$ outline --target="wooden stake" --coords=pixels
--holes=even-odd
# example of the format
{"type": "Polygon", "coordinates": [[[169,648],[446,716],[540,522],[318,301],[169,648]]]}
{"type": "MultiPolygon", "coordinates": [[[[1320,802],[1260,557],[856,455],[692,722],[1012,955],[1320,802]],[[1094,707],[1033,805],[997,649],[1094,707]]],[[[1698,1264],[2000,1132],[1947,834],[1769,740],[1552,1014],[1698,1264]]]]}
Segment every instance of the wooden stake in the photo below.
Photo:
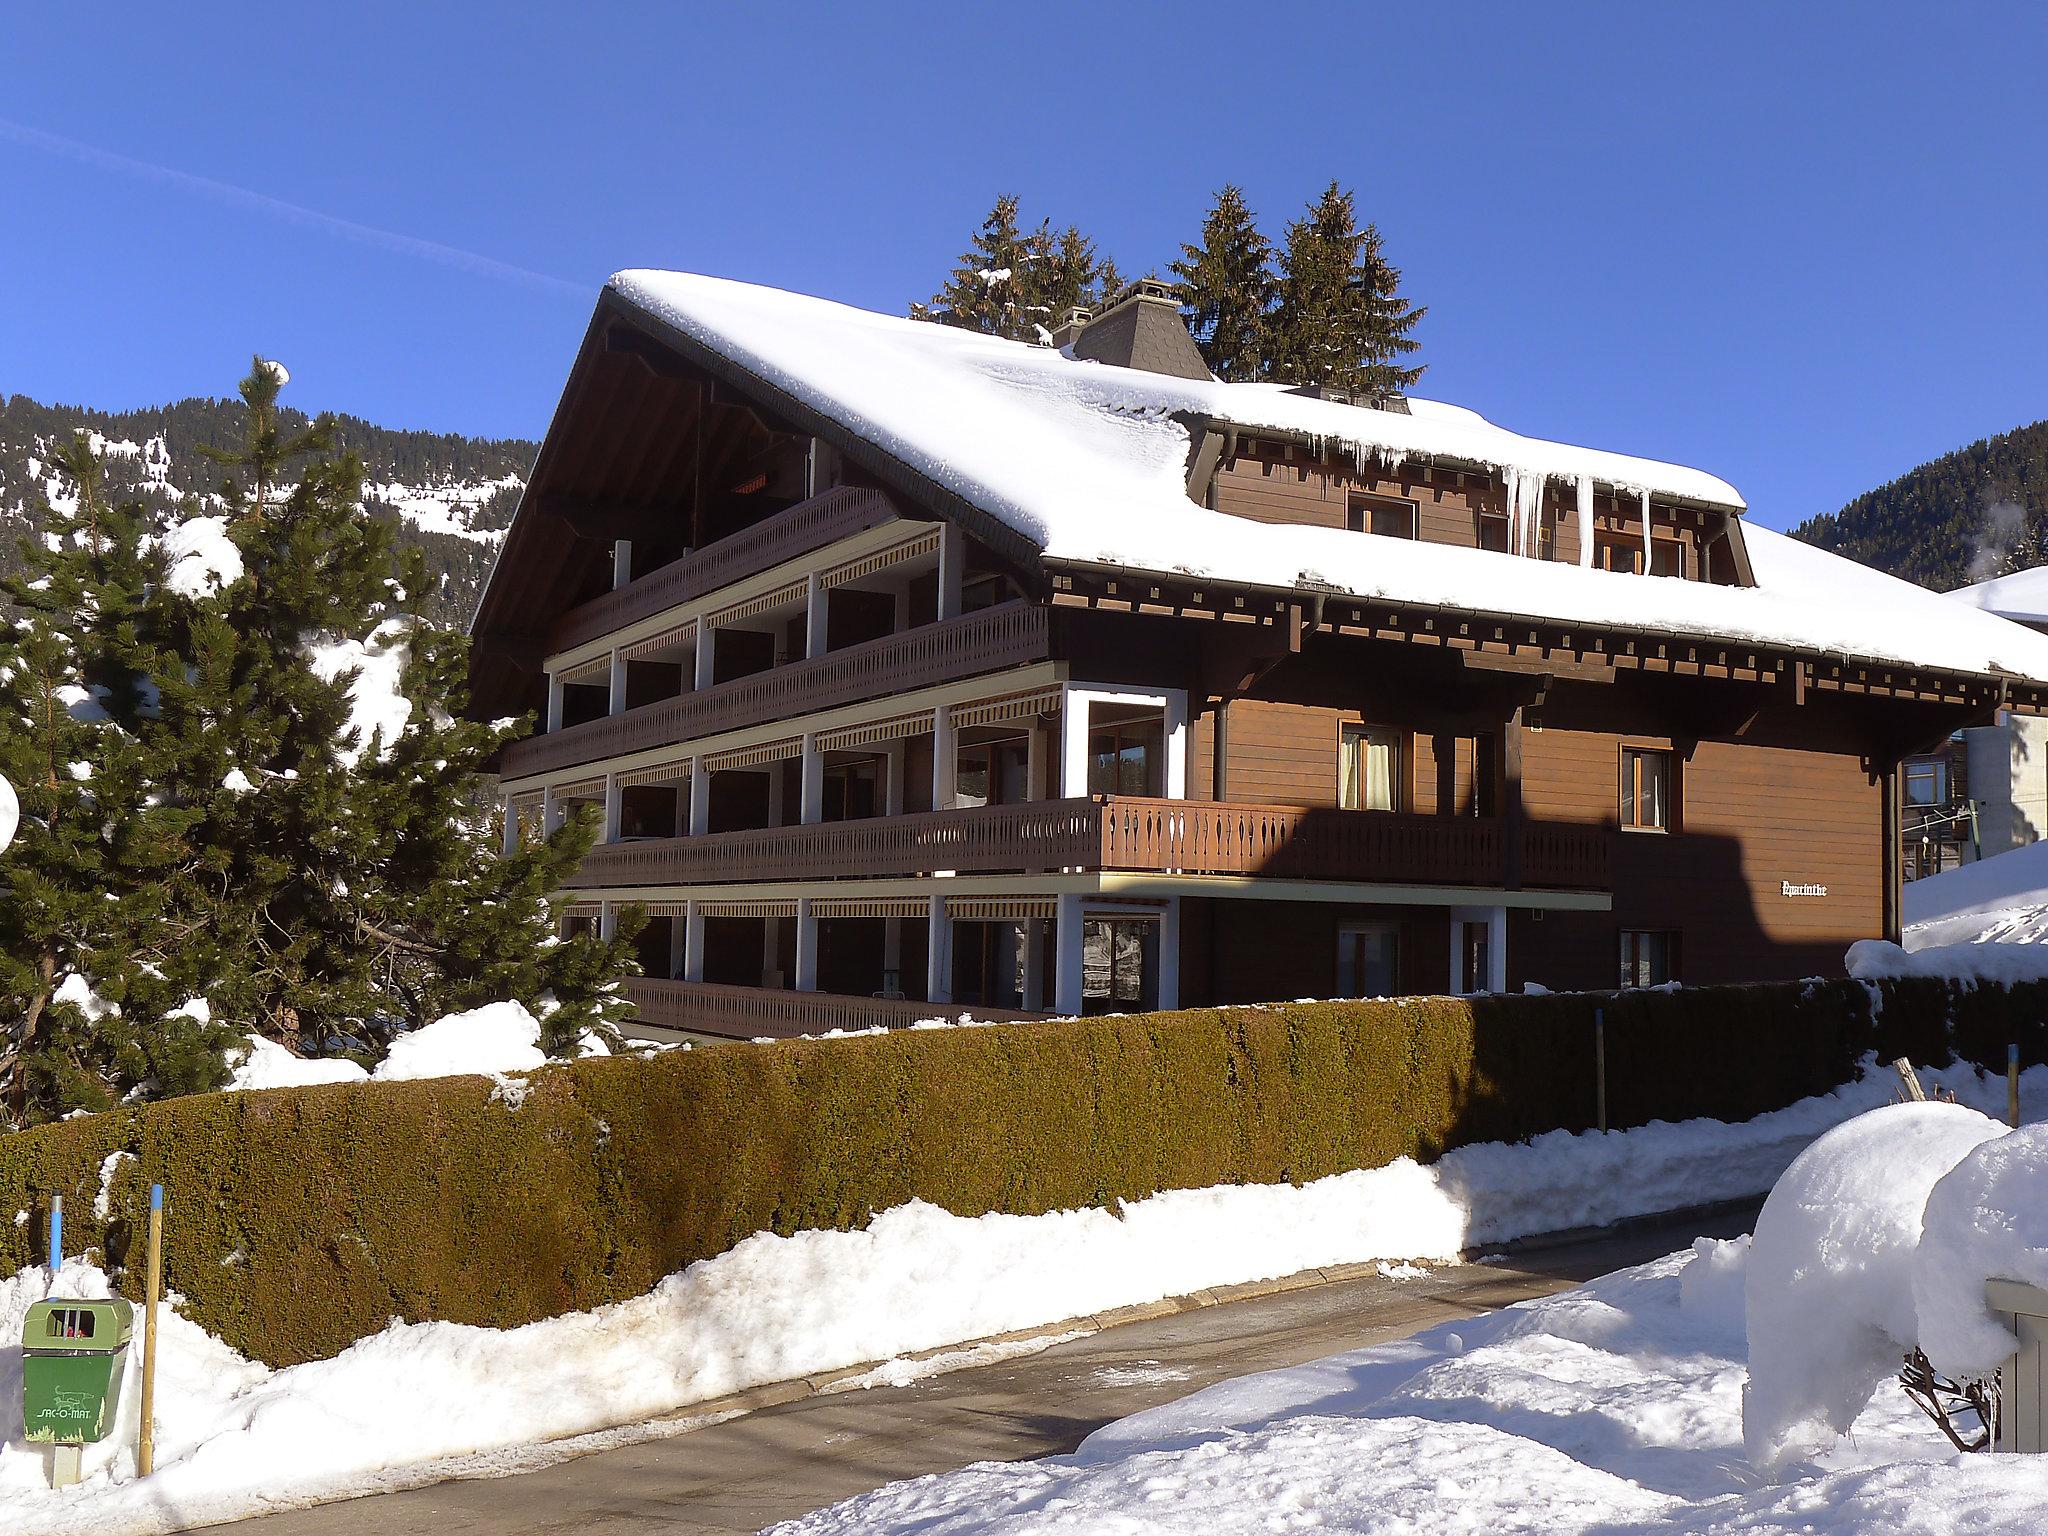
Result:
{"type": "Polygon", "coordinates": [[[1900,1057],[1891,1064],[1901,1080],[1907,1099],[1912,1102],[1925,1102],[1926,1096],[1910,1062],[1906,1057],[1900,1057]]]}
{"type": "Polygon", "coordinates": [[[2011,1128],[2017,1129],[2021,1123],[2019,1084],[2019,1046],[2015,1043],[2008,1046],[2007,1071],[2008,1101],[2008,1123],[2011,1128]]]}
{"type": "Polygon", "coordinates": [[[153,1472],[154,1428],[153,1420],[158,1310],[162,1285],[162,1243],[163,1187],[154,1183],[151,1187],[140,1411],[140,1430],[137,1461],[138,1475],[146,1477],[153,1472]]]}

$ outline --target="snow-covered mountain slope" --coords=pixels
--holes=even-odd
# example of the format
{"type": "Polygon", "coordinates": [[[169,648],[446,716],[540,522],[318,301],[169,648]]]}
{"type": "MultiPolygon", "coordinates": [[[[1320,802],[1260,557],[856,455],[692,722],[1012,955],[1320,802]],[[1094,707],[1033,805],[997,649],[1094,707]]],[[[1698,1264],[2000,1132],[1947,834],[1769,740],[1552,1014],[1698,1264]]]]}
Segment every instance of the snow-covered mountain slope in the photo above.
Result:
{"type": "MultiPolygon", "coordinates": [[[[236,401],[189,399],[164,407],[116,413],[46,405],[18,395],[0,401],[0,571],[14,568],[16,535],[39,533],[45,504],[66,506],[71,495],[52,467],[53,457],[75,430],[89,432],[116,496],[140,499],[161,523],[177,519],[192,501],[214,503],[223,471],[200,452],[201,446],[229,446],[239,439],[243,407],[236,401]]],[[[364,511],[397,522],[401,543],[421,547],[435,588],[429,617],[448,623],[466,622],[530,468],[536,445],[523,439],[494,440],[382,427],[345,415],[337,418],[337,446],[357,453],[365,463],[364,511]]],[[[285,429],[304,425],[304,416],[285,410],[285,429]]]]}

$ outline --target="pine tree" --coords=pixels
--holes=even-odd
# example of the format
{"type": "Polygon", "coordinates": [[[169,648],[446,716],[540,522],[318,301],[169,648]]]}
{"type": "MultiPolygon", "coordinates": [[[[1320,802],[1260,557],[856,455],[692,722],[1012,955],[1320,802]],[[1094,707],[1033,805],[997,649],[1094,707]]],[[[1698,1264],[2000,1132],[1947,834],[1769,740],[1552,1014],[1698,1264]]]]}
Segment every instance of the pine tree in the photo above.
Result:
{"type": "Polygon", "coordinates": [[[1211,371],[1227,382],[1255,381],[1266,377],[1269,317],[1275,290],[1270,268],[1272,249],[1237,187],[1228,184],[1220,190],[1204,222],[1200,245],[1182,245],[1183,259],[1171,265],[1193,337],[1211,371]]]}
{"type": "Polygon", "coordinates": [[[1120,284],[1113,264],[1099,259],[1094,243],[1072,224],[1056,234],[1047,220],[1028,233],[1020,229],[1016,196],[1000,197],[945,285],[927,304],[912,304],[911,316],[1015,340],[1045,341],[1070,308],[1098,303],[1120,284]]]}
{"type": "Polygon", "coordinates": [[[481,765],[520,725],[488,726],[460,719],[467,641],[419,619],[420,559],[395,560],[391,524],[360,515],[361,463],[333,451],[330,419],[287,434],[277,424],[283,370],[259,359],[241,386],[247,425],[243,446],[225,454],[219,515],[192,516],[158,543],[92,491],[98,467],[78,458],[79,506],[58,548],[27,552],[35,574],[13,593],[25,615],[0,642],[0,769],[21,785],[32,816],[0,905],[0,990],[15,1021],[0,1054],[0,1084],[11,1088],[17,1121],[127,1094],[190,1091],[222,1080],[224,1048],[253,1031],[311,1053],[376,1054],[394,1033],[454,1010],[510,996],[543,1016],[548,1048],[563,1052],[614,1016],[613,979],[630,968],[631,919],[614,938],[555,941],[548,897],[592,839],[587,821],[502,857],[481,788],[481,765]]]}
{"type": "Polygon", "coordinates": [[[53,467],[72,492],[69,505],[45,506],[45,539],[22,543],[22,574],[5,583],[18,617],[0,636],[0,772],[15,786],[23,812],[17,838],[0,863],[0,1120],[13,1124],[73,1107],[108,1108],[119,1088],[147,1082],[171,1093],[213,1086],[227,1034],[174,993],[176,984],[139,959],[141,937],[167,921],[165,875],[182,853],[191,817],[156,791],[153,756],[145,741],[157,703],[151,676],[168,665],[152,635],[148,592],[162,575],[162,557],[147,546],[140,504],[109,502],[97,456],[82,433],[59,454],[53,467]]]}
{"type": "Polygon", "coordinates": [[[1031,242],[1019,229],[1017,196],[1000,196],[945,285],[927,305],[912,307],[912,315],[995,336],[1023,339],[1033,334],[1020,309],[1020,291],[1030,282],[1031,242]]]}
{"type": "Polygon", "coordinates": [[[1379,399],[1397,393],[1420,378],[1423,368],[1402,366],[1398,360],[1418,350],[1410,333],[1425,311],[1410,307],[1398,293],[1399,272],[1384,260],[1377,227],[1358,228],[1353,196],[1333,182],[1302,219],[1290,224],[1282,253],[1272,329],[1272,376],[1291,383],[1328,385],[1379,399]]]}

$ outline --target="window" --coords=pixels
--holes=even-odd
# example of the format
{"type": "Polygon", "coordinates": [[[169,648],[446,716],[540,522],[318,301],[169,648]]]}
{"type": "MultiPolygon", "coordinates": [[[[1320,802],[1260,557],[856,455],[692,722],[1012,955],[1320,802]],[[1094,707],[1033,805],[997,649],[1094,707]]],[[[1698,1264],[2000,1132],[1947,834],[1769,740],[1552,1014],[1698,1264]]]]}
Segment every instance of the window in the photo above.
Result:
{"type": "Polygon", "coordinates": [[[1343,926],[1339,929],[1335,995],[1343,997],[1391,996],[1397,994],[1399,981],[1399,928],[1391,922],[1343,926]]]}
{"type": "Polygon", "coordinates": [[[1392,728],[1351,724],[1342,727],[1340,737],[1340,805],[1345,810],[1399,811],[1403,808],[1404,734],[1392,728]]]}
{"type": "Polygon", "coordinates": [[[1594,563],[1597,568],[1610,571],[1634,573],[1640,570],[1641,556],[1641,542],[1628,534],[1596,533],[1594,563]]]}
{"type": "Polygon", "coordinates": [[[1672,791],[1676,775],[1670,751],[1634,748],[1622,748],[1620,768],[1620,824],[1624,829],[1668,831],[1672,825],[1672,791]]]}
{"type": "Polygon", "coordinates": [[[1666,930],[1622,931],[1620,938],[1620,985],[1625,988],[1642,988],[1661,985],[1677,979],[1678,933],[1666,930]]]}
{"type": "Polygon", "coordinates": [[[1163,724],[1156,716],[1152,720],[1093,726],[1089,733],[1088,793],[1157,797],[1162,793],[1164,758],[1163,724]]]}
{"type": "Polygon", "coordinates": [[[1942,806],[1948,803],[1948,764],[1942,758],[1908,760],[1903,768],[1906,804],[1925,806],[1942,806]]]}
{"type": "Polygon", "coordinates": [[[1685,573],[1685,556],[1683,543],[1678,539],[1652,538],[1652,574],[1673,577],[1683,577],[1685,573]]]}
{"type": "Polygon", "coordinates": [[[1082,962],[1084,1015],[1148,1011],[1157,1005],[1158,945],[1159,924],[1155,921],[1088,918],[1083,925],[1082,962]]]}
{"type": "Polygon", "coordinates": [[[1369,532],[1378,535],[1410,539],[1417,538],[1417,506],[1414,502],[1384,497],[1353,494],[1349,499],[1347,507],[1347,525],[1353,532],[1369,532]]]}
{"type": "Polygon", "coordinates": [[[1477,519],[1478,548],[1505,553],[1509,551],[1509,521],[1506,516],[1481,512],[1477,519]]]}

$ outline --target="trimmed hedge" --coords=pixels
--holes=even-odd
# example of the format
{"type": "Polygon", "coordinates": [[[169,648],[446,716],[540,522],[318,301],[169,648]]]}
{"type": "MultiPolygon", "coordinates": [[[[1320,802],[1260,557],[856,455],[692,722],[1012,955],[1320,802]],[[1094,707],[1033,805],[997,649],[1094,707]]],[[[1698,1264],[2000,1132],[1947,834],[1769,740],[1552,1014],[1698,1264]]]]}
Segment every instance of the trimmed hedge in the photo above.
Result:
{"type": "Polygon", "coordinates": [[[511,1326],[640,1294],[664,1276],[758,1231],[849,1227],[916,1196],[965,1215],[1094,1206],[1176,1187],[1305,1180],[1469,1143],[1588,1128],[1594,1119],[1593,1009],[1605,1008],[1611,1125],[1695,1116],[1743,1119],[1842,1083],[1865,1052],[1939,1062],[1951,1052],[2002,1068],[2008,1041],[2042,1060],[2048,987],[1965,990],[1915,979],[1875,988],[1843,981],[1657,992],[1293,1004],[669,1051],[649,1060],[599,1059],[541,1070],[515,1105],[477,1077],[190,1096],[0,1137],[0,1274],[40,1260],[47,1196],[65,1194],[70,1251],[93,1245],[137,1294],[148,1181],[168,1186],[167,1278],[197,1322],[274,1366],[331,1355],[397,1317],[511,1326]],[[117,1151],[108,1220],[93,1217],[104,1166],[117,1151]]]}

